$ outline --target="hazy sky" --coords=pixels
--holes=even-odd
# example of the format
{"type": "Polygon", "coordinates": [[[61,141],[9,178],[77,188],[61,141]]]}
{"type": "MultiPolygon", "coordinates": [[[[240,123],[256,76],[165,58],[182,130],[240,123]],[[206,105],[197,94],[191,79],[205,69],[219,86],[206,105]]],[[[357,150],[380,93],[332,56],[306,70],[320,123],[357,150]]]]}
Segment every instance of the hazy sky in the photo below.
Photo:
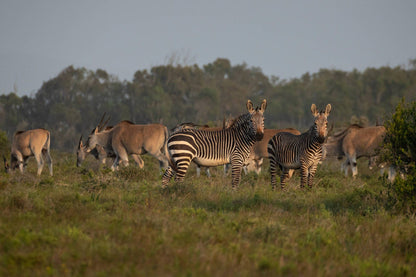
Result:
{"type": "Polygon", "coordinates": [[[149,69],[153,66],[167,63],[167,58],[175,54],[187,59],[188,63],[202,65],[212,62],[219,57],[229,59],[233,65],[245,63],[250,67],[260,67],[267,76],[272,75],[287,79],[298,77],[307,72],[313,73],[322,68],[337,69],[349,71],[355,68],[361,71],[369,67],[408,65],[408,60],[416,58],[416,0],[342,0],[315,1],[309,0],[256,0],[187,1],[169,0],[133,1],[77,0],[66,1],[22,0],[1,0],[0,5],[0,94],[7,94],[13,90],[15,83],[19,95],[27,94],[32,95],[41,87],[42,83],[54,77],[67,66],[84,67],[91,70],[103,69],[123,80],[131,80],[137,70],[149,69]]]}

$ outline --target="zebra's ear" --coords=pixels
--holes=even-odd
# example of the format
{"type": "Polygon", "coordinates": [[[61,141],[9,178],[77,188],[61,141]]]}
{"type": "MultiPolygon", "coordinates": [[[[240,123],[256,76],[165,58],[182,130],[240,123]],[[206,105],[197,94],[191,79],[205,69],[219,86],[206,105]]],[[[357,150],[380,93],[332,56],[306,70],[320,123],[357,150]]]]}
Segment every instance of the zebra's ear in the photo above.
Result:
{"type": "Polygon", "coordinates": [[[261,108],[260,108],[262,112],[264,112],[267,106],[267,102],[266,99],[263,99],[262,103],[261,104],[261,108]]]}
{"type": "Polygon", "coordinates": [[[325,115],[328,116],[331,110],[331,104],[327,104],[325,111],[325,115]]]}
{"type": "Polygon", "coordinates": [[[250,113],[252,113],[254,111],[253,106],[253,102],[252,104],[251,100],[248,100],[247,103],[247,108],[250,113]]]}
{"type": "Polygon", "coordinates": [[[312,115],[316,117],[319,113],[315,104],[313,104],[312,103],[311,108],[312,115]]]}

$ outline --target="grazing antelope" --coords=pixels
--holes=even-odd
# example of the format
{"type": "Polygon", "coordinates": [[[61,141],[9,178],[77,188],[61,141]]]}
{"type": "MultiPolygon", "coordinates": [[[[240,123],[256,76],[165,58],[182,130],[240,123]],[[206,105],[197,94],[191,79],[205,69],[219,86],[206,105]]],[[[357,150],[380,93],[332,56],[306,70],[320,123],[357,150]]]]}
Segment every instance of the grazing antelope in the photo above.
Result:
{"type": "Polygon", "coordinates": [[[277,165],[281,168],[282,172],[281,177],[281,186],[283,190],[286,181],[290,178],[289,173],[291,169],[301,169],[301,188],[303,188],[307,183],[310,188],[313,184],[313,180],[318,164],[322,158],[322,146],[327,136],[328,131],[327,126],[327,117],[330,115],[331,107],[330,103],[326,107],[325,112],[318,112],[315,104],[312,104],[311,109],[312,114],[314,117],[314,123],[308,131],[299,135],[283,132],[277,134],[271,138],[268,144],[268,150],[270,162],[271,184],[274,190],[276,183],[277,165]]]}
{"type": "Polygon", "coordinates": [[[128,164],[128,155],[131,155],[136,163],[141,168],[143,168],[144,163],[140,156],[143,154],[148,153],[159,160],[160,166],[162,168],[166,168],[168,163],[165,154],[161,152],[166,150],[166,142],[168,135],[168,131],[165,125],[157,124],[139,125],[126,121],[122,121],[111,129],[107,130],[99,131],[99,126],[96,127],[93,132],[88,138],[85,148],[87,153],[90,152],[98,145],[102,146],[107,153],[114,153],[116,156],[113,164],[111,168],[113,171],[117,169],[120,162],[127,166],[128,164]]]}
{"type": "Polygon", "coordinates": [[[50,175],[53,176],[53,170],[52,159],[50,155],[50,132],[44,129],[32,129],[34,130],[20,131],[16,132],[13,137],[12,145],[11,150],[11,157],[10,166],[7,162],[4,156],[4,160],[6,172],[19,168],[21,173],[24,173],[24,168],[27,164],[27,159],[32,156],[36,158],[38,169],[36,174],[40,176],[43,169],[44,163],[43,156],[45,157],[49,168],[50,175]]]}
{"type": "MultiPolygon", "coordinates": [[[[250,151],[250,154],[248,159],[246,168],[248,173],[253,171],[257,174],[260,174],[264,158],[268,158],[268,153],[267,146],[270,139],[276,134],[282,132],[288,132],[297,135],[302,134],[298,130],[291,128],[284,129],[264,129],[264,135],[262,140],[255,142],[250,151]]],[[[291,170],[290,176],[292,176],[294,170],[291,170]]]]}
{"type": "Polygon", "coordinates": [[[75,166],[80,167],[82,163],[85,159],[88,154],[92,154],[95,159],[100,161],[101,164],[106,164],[106,159],[110,157],[113,161],[115,159],[116,155],[112,152],[107,153],[105,149],[100,145],[97,144],[96,147],[89,152],[86,151],[86,147],[83,144],[82,140],[82,136],[81,135],[78,145],[77,152],[77,162],[75,166]]]}
{"type": "MultiPolygon", "coordinates": [[[[386,130],[384,126],[378,126],[364,127],[354,124],[344,130],[329,138],[327,143],[324,145],[328,156],[337,156],[340,160],[346,155],[346,160],[341,164],[341,169],[347,177],[350,167],[354,178],[358,175],[357,164],[357,158],[366,157],[369,159],[369,168],[371,169],[376,163],[378,151],[381,147],[386,134],[386,130]]],[[[390,175],[391,168],[388,175],[390,175]]]]}
{"type": "Polygon", "coordinates": [[[264,99],[260,108],[254,109],[252,102],[248,99],[247,104],[248,113],[242,115],[235,119],[229,128],[214,131],[193,129],[184,129],[171,135],[168,140],[168,149],[169,167],[165,172],[162,179],[162,187],[166,187],[174,174],[176,173],[175,181],[183,181],[189,166],[192,161],[201,166],[216,166],[231,163],[232,169],[232,187],[236,188],[240,182],[241,172],[243,166],[248,157],[250,149],[254,142],[262,139],[264,132],[264,118],[263,114],[267,105],[264,99]]]}

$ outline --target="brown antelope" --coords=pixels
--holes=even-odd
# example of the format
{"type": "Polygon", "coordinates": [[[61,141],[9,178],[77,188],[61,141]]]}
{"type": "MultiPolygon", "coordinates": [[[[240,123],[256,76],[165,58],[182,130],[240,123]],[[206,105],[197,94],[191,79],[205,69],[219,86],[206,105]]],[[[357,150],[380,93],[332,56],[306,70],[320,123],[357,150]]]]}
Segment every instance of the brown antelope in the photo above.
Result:
{"type": "MultiPolygon", "coordinates": [[[[327,143],[325,145],[326,155],[331,156],[337,156],[339,160],[346,156],[346,160],[341,164],[341,169],[348,177],[349,168],[351,167],[353,177],[356,177],[358,173],[357,166],[357,158],[366,157],[369,159],[369,168],[371,169],[377,162],[378,151],[382,145],[386,132],[385,126],[378,126],[364,127],[354,124],[344,130],[329,138],[327,143]]],[[[389,179],[391,180],[393,172],[393,168],[389,168],[389,179]]],[[[383,168],[385,165],[381,163],[380,167],[383,168]]]]}
{"type": "Polygon", "coordinates": [[[48,165],[51,177],[53,174],[53,170],[52,159],[50,155],[50,132],[44,129],[32,129],[34,130],[23,131],[19,131],[14,134],[12,143],[11,152],[11,157],[10,166],[7,162],[5,156],[4,158],[5,168],[7,172],[16,169],[18,166],[22,174],[24,172],[24,168],[27,164],[27,159],[32,156],[34,156],[37,162],[38,169],[37,171],[37,175],[41,175],[42,169],[43,171],[44,161],[42,156],[44,156],[48,165]]]}
{"type": "Polygon", "coordinates": [[[117,155],[111,168],[113,171],[117,169],[119,162],[127,166],[128,164],[128,155],[131,155],[136,163],[141,168],[143,168],[144,163],[140,156],[142,154],[148,153],[160,161],[160,168],[166,168],[168,164],[167,158],[162,151],[166,151],[166,142],[168,135],[167,127],[160,124],[137,125],[126,121],[122,121],[111,129],[109,130],[99,131],[99,126],[97,126],[92,134],[88,138],[85,148],[87,152],[91,152],[97,145],[101,145],[108,154],[112,152],[117,155]]]}
{"type": "MultiPolygon", "coordinates": [[[[77,153],[77,167],[80,167],[82,163],[85,159],[88,154],[94,155],[95,159],[99,160],[101,164],[106,164],[106,159],[107,157],[112,159],[113,160],[115,159],[115,155],[111,150],[107,153],[105,149],[100,145],[96,145],[96,147],[89,152],[86,151],[86,147],[83,145],[82,138],[82,134],[81,136],[78,144],[77,153]]],[[[109,126],[105,127],[105,126],[108,122],[110,118],[108,118],[106,122],[103,123],[104,118],[106,114],[104,114],[99,124],[98,125],[98,129],[99,133],[102,129],[109,130],[113,128],[113,126],[109,126]]],[[[92,134],[95,130],[95,129],[90,133],[92,134]]]]}
{"type": "Polygon", "coordinates": [[[100,145],[96,145],[96,147],[89,152],[86,151],[86,147],[83,144],[82,140],[82,136],[81,136],[78,144],[77,153],[77,164],[76,162],[77,167],[80,167],[82,163],[85,159],[88,154],[89,154],[93,155],[95,159],[100,161],[101,164],[106,164],[106,159],[110,157],[113,161],[115,159],[116,155],[112,152],[107,153],[105,149],[100,145]]]}
{"type": "MultiPolygon", "coordinates": [[[[248,173],[253,171],[257,174],[260,174],[264,158],[268,158],[268,154],[267,147],[269,140],[276,134],[280,132],[288,132],[297,135],[302,134],[298,130],[291,128],[284,129],[265,129],[263,139],[260,141],[256,141],[250,151],[249,157],[247,163],[248,164],[246,167],[248,173]]],[[[290,170],[290,176],[292,176],[294,170],[290,170]]]]}

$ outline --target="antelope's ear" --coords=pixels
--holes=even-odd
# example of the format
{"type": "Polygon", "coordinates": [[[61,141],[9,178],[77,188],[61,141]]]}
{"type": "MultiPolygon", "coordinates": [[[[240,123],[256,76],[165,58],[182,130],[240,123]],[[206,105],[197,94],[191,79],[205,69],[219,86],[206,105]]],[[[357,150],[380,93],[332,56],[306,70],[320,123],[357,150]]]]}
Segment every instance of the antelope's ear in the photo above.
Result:
{"type": "Polygon", "coordinates": [[[252,104],[251,100],[248,100],[247,103],[247,108],[250,113],[252,113],[254,111],[253,106],[253,102],[252,104]]]}
{"type": "Polygon", "coordinates": [[[267,106],[267,102],[266,99],[263,99],[262,103],[261,104],[261,111],[264,112],[267,106]]]}
{"type": "Polygon", "coordinates": [[[330,113],[332,106],[331,108],[331,104],[327,104],[325,111],[325,115],[328,116],[330,113]]]}
{"type": "Polygon", "coordinates": [[[315,104],[313,104],[312,103],[311,108],[312,115],[316,117],[319,113],[315,104]]]}
{"type": "Polygon", "coordinates": [[[99,127],[97,126],[94,130],[94,134],[97,134],[99,131],[99,127]]]}

